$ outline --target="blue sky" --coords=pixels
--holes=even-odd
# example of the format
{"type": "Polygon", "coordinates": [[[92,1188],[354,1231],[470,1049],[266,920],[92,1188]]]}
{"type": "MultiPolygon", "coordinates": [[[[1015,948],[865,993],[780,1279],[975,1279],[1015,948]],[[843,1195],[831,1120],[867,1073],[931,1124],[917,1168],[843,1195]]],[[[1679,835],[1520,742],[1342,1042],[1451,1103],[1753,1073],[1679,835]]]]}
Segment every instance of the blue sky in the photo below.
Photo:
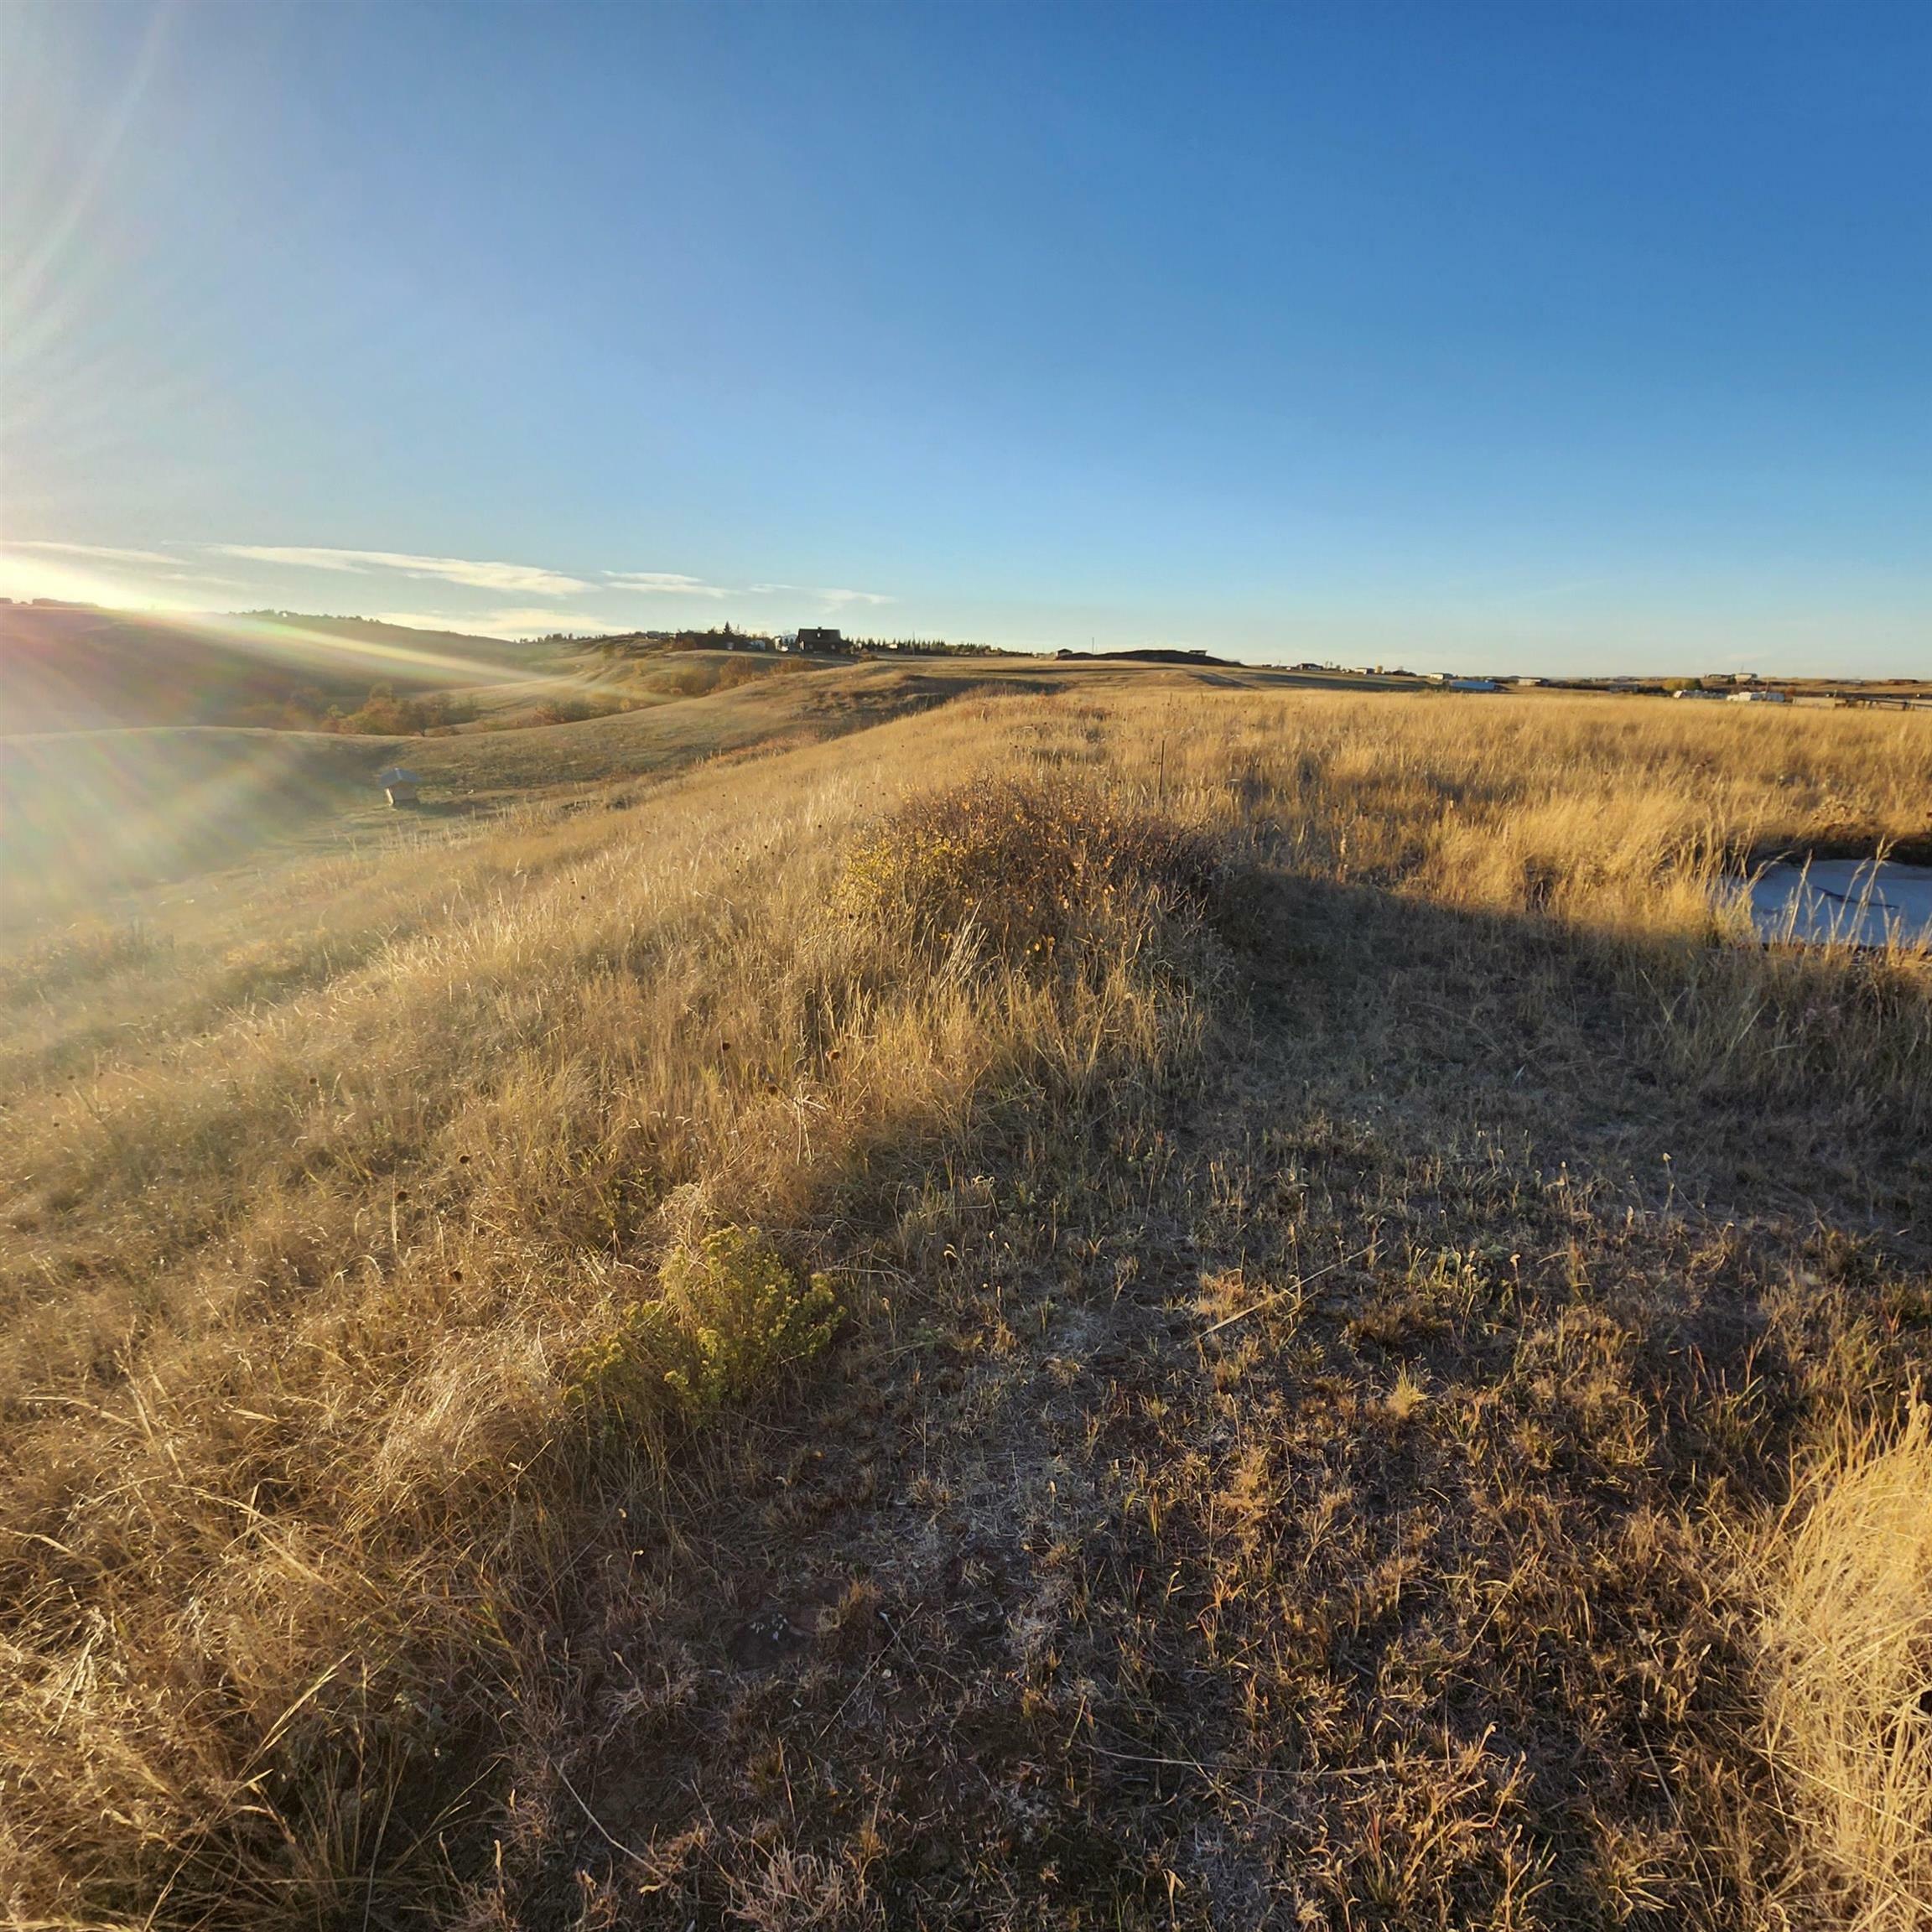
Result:
{"type": "Polygon", "coordinates": [[[721,622],[1066,645],[1198,644],[1254,658],[1523,669],[1932,673],[1932,7],[1774,4],[1184,6],[56,5],[13,0],[2,11],[0,590],[199,608],[357,611],[499,633],[721,622]]]}

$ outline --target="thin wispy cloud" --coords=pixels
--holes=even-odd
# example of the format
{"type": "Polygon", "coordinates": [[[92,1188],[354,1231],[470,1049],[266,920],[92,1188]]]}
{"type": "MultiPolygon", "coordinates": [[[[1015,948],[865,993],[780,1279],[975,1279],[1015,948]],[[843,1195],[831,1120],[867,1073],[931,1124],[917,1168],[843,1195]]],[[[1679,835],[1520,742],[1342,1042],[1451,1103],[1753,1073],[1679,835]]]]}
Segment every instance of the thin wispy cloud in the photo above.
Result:
{"type": "Polygon", "coordinates": [[[894,601],[887,595],[840,587],[811,588],[786,583],[757,582],[740,588],[718,584],[683,574],[663,572],[605,572],[605,576],[610,585],[656,595],[674,595],[716,598],[740,595],[794,595],[834,607],[854,604],[880,605],[894,601]]]}
{"type": "Polygon", "coordinates": [[[213,553],[262,563],[357,574],[384,570],[413,578],[440,580],[467,587],[546,596],[575,595],[595,588],[585,580],[542,568],[501,562],[331,548],[219,544],[208,547],[213,553]]]}
{"type": "Polygon", "coordinates": [[[386,610],[373,614],[377,621],[414,629],[512,641],[561,633],[600,634],[614,629],[604,618],[548,607],[503,609],[486,614],[456,615],[386,610]]]}
{"type": "Polygon", "coordinates": [[[172,565],[180,559],[153,550],[53,540],[21,540],[11,541],[6,548],[86,558],[106,562],[172,565]]]}
{"type": "Polygon", "coordinates": [[[610,585],[661,595],[674,595],[718,598],[734,594],[725,587],[714,584],[688,574],[661,572],[607,572],[604,574],[610,585]]]}
{"type": "Polygon", "coordinates": [[[834,606],[852,604],[860,604],[873,606],[886,605],[896,600],[888,595],[839,587],[810,587],[783,583],[758,583],[748,587],[752,593],[794,595],[834,606]]]}
{"type": "MultiPolygon", "coordinates": [[[[828,614],[854,606],[876,607],[895,601],[887,595],[843,586],[818,587],[778,582],[722,584],[689,573],[665,570],[600,570],[585,578],[539,566],[501,561],[328,546],[202,543],[174,544],[164,550],[49,539],[19,539],[0,547],[18,557],[18,570],[34,577],[35,593],[73,596],[91,594],[79,571],[90,564],[111,572],[139,568],[152,584],[164,581],[228,589],[242,588],[233,579],[203,574],[195,568],[195,557],[231,558],[267,569],[323,571],[346,576],[396,577],[448,584],[468,589],[534,598],[686,599],[713,602],[735,598],[788,599],[828,614]]],[[[613,629],[614,616],[519,607],[481,615],[471,612],[411,613],[395,621],[505,636],[563,630],[613,629]]],[[[114,586],[103,581],[99,590],[112,596],[114,586]]]]}

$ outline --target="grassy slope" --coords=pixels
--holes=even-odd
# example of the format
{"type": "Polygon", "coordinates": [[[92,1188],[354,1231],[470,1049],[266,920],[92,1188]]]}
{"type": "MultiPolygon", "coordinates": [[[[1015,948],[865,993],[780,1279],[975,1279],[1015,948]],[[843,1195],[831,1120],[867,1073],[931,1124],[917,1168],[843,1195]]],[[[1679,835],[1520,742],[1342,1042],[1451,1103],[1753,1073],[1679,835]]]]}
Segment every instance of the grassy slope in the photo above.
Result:
{"type": "MultiPolygon", "coordinates": [[[[1830,1478],[1841,1431],[1890,1427],[1932,1351],[1928,992],[1923,961],[1785,960],[1711,946],[1714,857],[1829,823],[1916,830],[1932,769],[1923,721],[1514,700],[1476,740],[1462,704],[1208,689],[1171,678],[994,698],[673,781],[622,813],[544,811],[446,831],[434,868],[402,850],[288,871],[252,914],[47,955],[0,986],[23,1020],[6,1064],[8,1734],[44,1740],[10,1770],[0,1846],[16,1912],[156,1922],[459,1914],[474,1923],[1580,1924],[1917,1924],[1932,1882],[1909,1825],[1932,1784],[1893,1711],[1924,1657],[1924,1560],[1883,1528],[1886,1482],[1830,1478]],[[1207,924],[1068,886],[1079,915],[1055,964],[901,921],[839,886],[898,794],[1008,771],[1198,826],[1229,853],[1236,888],[1207,924]],[[723,1223],[762,1224],[794,1264],[830,1269],[849,1313],[832,1358],[700,1419],[666,1404],[631,1307],[652,1301],[659,1264],[723,1223]],[[1842,1548],[1884,1555],[1883,1691],[1819,1675],[1800,1630],[1845,1623],[1842,1548]],[[1814,1510],[1822,1560],[1774,1528],[1791,1456],[1815,1454],[1849,1530],[1814,1510]]],[[[512,783],[575,767],[511,733],[474,745],[512,783]]],[[[814,688],[847,724],[898,670],[814,688]]]]}
{"type": "Polygon", "coordinates": [[[447,632],[427,631],[356,618],[252,617],[211,614],[164,616],[99,610],[0,605],[0,714],[8,734],[106,728],[238,723],[249,706],[278,704],[295,687],[307,687],[351,710],[378,682],[404,690],[444,690],[491,683],[538,668],[547,649],[447,632]]]}
{"type": "MultiPolygon", "coordinates": [[[[434,836],[472,813],[673,771],[714,756],[828,736],[939,702],[974,688],[969,675],[885,667],[757,666],[746,683],[730,682],[736,664],[693,652],[691,662],[655,672],[664,688],[626,692],[649,708],[570,723],[403,740],[204,726],[61,732],[0,740],[0,817],[8,828],[3,876],[6,921],[12,930],[87,914],[101,896],[247,864],[252,875],[293,850],[434,836]],[[400,760],[424,776],[423,811],[399,818],[385,808],[371,782],[380,768],[400,760]]],[[[501,702],[514,707],[522,701],[507,688],[501,702]]],[[[144,909],[138,903],[113,908],[124,915],[144,909]]]]}
{"type": "Polygon", "coordinates": [[[204,727],[159,728],[51,734],[0,742],[0,810],[8,830],[1,889],[8,928],[85,912],[100,893],[216,870],[347,819],[376,795],[371,782],[390,741],[346,739],[320,734],[204,727]]]}
{"type": "Polygon", "coordinates": [[[984,690],[1120,689],[1130,680],[1264,688],[1278,674],[1047,668],[1027,662],[814,662],[717,652],[688,652],[607,664],[580,653],[560,662],[555,677],[478,689],[480,724],[445,735],[402,739],[202,725],[74,730],[0,738],[0,821],[9,828],[0,875],[0,911],[12,932],[103,912],[122,919],[145,913],[144,887],[245,866],[249,890],[260,870],[292,853],[435,836],[456,819],[677,771],[708,757],[828,737],[984,690]],[[400,820],[385,808],[371,782],[376,771],[400,759],[426,778],[423,811],[400,820]],[[543,707],[634,706],[564,724],[523,724],[543,707]]]}

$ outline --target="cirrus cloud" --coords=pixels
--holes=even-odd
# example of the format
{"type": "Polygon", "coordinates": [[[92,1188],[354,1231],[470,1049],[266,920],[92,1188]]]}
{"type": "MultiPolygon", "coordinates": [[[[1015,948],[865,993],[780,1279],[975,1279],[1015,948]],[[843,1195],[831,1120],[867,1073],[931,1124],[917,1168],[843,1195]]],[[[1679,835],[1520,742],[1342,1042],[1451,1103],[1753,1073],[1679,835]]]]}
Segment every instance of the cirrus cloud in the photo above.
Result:
{"type": "MultiPolygon", "coordinates": [[[[77,595],[86,592],[78,573],[90,564],[117,575],[141,567],[147,577],[220,588],[240,588],[232,580],[203,574],[195,569],[195,557],[232,558],[258,565],[356,575],[428,580],[516,598],[675,598],[717,600],[746,597],[797,599],[829,614],[850,606],[880,606],[895,601],[886,595],[855,589],[772,582],[721,584],[688,573],[664,570],[598,570],[584,578],[540,566],[492,560],[332,546],[207,543],[173,544],[164,550],[47,539],[16,539],[0,547],[17,557],[20,571],[67,574],[43,586],[49,595],[77,595]]],[[[496,619],[507,630],[535,628],[543,611],[519,609],[496,619]]],[[[558,612],[557,621],[606,625],[610,621],[558,612]]],[[[452,612],[443,621],[481,621],[452,612]]]]}
{"type": "Polygon", "coordinates": [[[170,565],[177,563],[179,558],[153,550],[55,540],[35,540],[22,539],[11,541],[6,548],[36,551],[91,558],[106,562],[170,565]]]}
{"type": "Polygon", "coordinates": [[[481,615],[403,611],[376,612],[375,621],[406,628],[488,638],[518,641],[562,633],[596,636],[610,632],[613,628],[606,620],[597,616],[549,607],[501,609],[481,615]]]}
{"type": "Polygon", "coordinates": [[[719,584],[679,572],[604,572],[605,580],[610,587],[657,595],[682,595],[714,599],[740,595],[794,595],[835,608],[849,605],[881,605],[894,600],[886,595],[839,587],[811,587],[784,583],[756,582],[741,588],[719,584]]]}
{"type": "Polygon", "coordinates": [[[683,574],[660,572],[605,572],[605,578],[613,586],[659,595],[673,595],[715,598],[733,595],[730,589],[683,574]]]}
{"type": "Polygon", "coordinates": [[[595,587],[585,580],[538,567],[492,561],[322,547],[218,544],[207,547],[216,553],[257,562],[356,574],[387,571],[417,579],[435,579],[472,588],[547,596],[579,594],[595,587]]]}
{"type": "Polygon", "coordinates": [[[757,583],[748,587],[751,593],[764,595],[790,595],[813,600],[834,607],[849,604],[861,604],[870,606],[884,605],[895,600],[887,595],[837,587],[811,587],[783,583],[757,583]]]}

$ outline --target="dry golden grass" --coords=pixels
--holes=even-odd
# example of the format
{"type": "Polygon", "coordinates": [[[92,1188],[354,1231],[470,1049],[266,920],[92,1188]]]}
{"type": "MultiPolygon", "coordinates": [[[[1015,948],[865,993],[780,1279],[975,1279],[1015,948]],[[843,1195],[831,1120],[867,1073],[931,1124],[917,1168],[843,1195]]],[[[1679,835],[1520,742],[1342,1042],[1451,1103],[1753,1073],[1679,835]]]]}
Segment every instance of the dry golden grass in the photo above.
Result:
{"type": "Polygon", "coordinates": [[[56,934],[8,967],[0,1239],[1,1902],[23,1924],[1709,1924],[1924,1909],[1922,1864],[1815,1792],[1886,1749],[1894,1817],[1923,1816],[1925,1766],[1871,1699],[1911,1695],[1907,1644],[1883,1685],[1793,1638],[1859,1577],[1841,1523],[1898,1595],[1886,1630],[1924,1629],[1924,1553],[1885,1487],[1922,1435],[1819,1486],[1772,1570],[1739,1560],[1793,1455],[1891,1418],[1932,1355],[1924,1225],[1932,1026],[1924,958],[1763,956],[1713,896],[1726,859],[1781,841],[1925,831],[1932,737],[1917,718],[1221,691],[1158,676],[1079,696],[974,699],[833,743],[691,773],[625,810],[545,811],[301,868],[126,932],[56,934]]]}
{"type": "Polygon", "coordinates": [[[1767,1551],[1765,1631],[1768,1746],[1787,1784],[1805,1858],[1852,1927],[1877,1932],[1923,1926],[1932,1910],[1932,1412],[1915,1400],[1901,1431],[1864,1432],[1832,1446],[1806,1473],[1767,1551]]]}
{"type": "Polygon", "coordinates": [[[1091,784],[1009,778],[911,799],[849,858],[840,884],[852,917],[941,948],[985,945],[1002,958],[1036,960],[1078,952],[1097,921],[1101,929],[1124,927],[1156,942],[1170,924],[1199,920],[1218,900],[1223,865],[1213,841],[1161,817],[1118,808],[1091,784]]]}

